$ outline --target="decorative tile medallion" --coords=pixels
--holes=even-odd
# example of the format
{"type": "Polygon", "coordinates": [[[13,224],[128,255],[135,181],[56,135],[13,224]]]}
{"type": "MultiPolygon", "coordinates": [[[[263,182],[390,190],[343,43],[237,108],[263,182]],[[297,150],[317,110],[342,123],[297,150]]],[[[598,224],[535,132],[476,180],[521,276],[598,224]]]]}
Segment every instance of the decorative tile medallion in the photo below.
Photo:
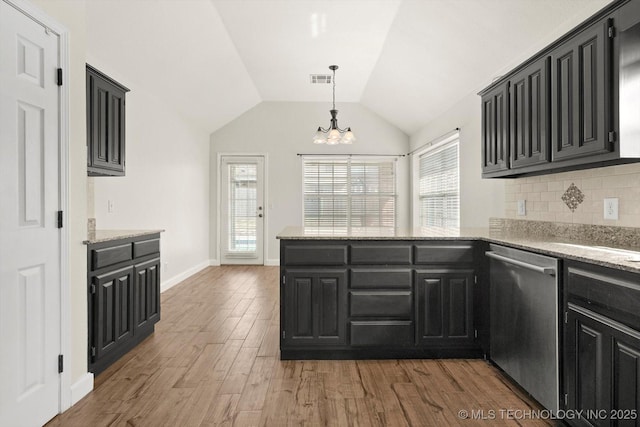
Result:
{"type": "Polygon", "coordinates": [[[584,200],[584,195],[580,189],[573,183],[567,188],[567,189],[561,198],[571,211],[574,212],[577,208],[584,200]]]}

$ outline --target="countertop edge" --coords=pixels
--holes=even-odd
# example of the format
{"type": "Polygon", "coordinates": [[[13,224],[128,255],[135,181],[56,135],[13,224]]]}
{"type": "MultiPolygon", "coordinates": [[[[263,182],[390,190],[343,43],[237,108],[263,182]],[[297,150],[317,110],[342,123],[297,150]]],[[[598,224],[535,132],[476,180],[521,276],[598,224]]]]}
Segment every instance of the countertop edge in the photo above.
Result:
{"type": "Polygon", "coordinates": [[[431,241],[438,240],[461,241],[466,240],[481,241],[503,245],[540,254],[568,260],[582,262],[623,271],[640,274],[640,263],[631,264],[631,261],[611,261],[602,258],[602,253],[598,253],[597,249],[593,249],[594,253],[592,257],[591,255],[578,253],[578,250],[572,250],[568,248],[550,248],[545,246],[561,244],[561,242],[540,242],[540,244],[521,242],[516,238],[483,236],[473,235],[463,235],[459,236],[400,236],[396,237],[372,236],[281,236],[277,236],[278,240],[299,241],[390,241],[431,241]]]}
{"type": "Polygon", "coordinates": [[[124,239],[143,236],[148,235],[158,234],[164,232],[164,229],[157,229],[153,230],[96,230],[95,234],[97,234],[92,238],[90,237],[82,242],[84,245],[88,245],[105,242],[124,239]],[[98,233],[102,233],[105,235],[102,236],[98,233]]]}

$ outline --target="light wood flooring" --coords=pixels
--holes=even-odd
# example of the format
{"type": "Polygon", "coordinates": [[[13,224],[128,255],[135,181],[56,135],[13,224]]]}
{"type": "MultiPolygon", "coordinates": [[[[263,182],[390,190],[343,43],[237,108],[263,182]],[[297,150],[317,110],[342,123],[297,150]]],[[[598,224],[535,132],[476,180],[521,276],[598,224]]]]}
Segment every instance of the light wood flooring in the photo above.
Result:
{"type": "Polygon", "coordinates": [[[443,426],[550,425],[547,421],[523,419],[527,413],[512,412],[510,419],[505,411],[538,409],[493,366],[482,360],[373,360],[351,361],[279,361],[279,267],[224,266],[208,268],[162,294],[162,320],[158,323],[154,334],[96,378],[94,391],[69,410],[53,419],[47,426],[322,426],[443,426]],[[486,420],[461,419],[458,414],[461,410],[474,411],[486,420]]]}

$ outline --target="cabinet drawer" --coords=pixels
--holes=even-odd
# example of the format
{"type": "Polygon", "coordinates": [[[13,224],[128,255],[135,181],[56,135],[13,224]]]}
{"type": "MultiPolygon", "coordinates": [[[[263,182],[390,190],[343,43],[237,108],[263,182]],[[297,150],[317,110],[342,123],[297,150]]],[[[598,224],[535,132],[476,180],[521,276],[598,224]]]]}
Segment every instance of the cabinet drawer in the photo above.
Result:
{"type": "Polygon", "coordinates": [[[353,321],[350,323],[351,341],[351,346],[409,346],[413,345],[413,323],[410,321],[353,321]]]}
{"type": "Polygon", "coordinates": [[[297,245],[287,245],[284,250],[285,265],[346,265],[347,259],[347,250],[346,246],[340,245],[315,245],[311,246],[297,245]]]}
{"type": "Polygon", "coordinates": [[[355,291],[351,293],[350,306],[350,316],[377,317],[395,317],[410,318],[412,311],[412,292],[408,291],[391,291],[387,292],[381,291],[355,291]]]}
{"type": "Polygon", "coordinates": [[[567,287],[569,301],[588,308],[592,310],[640,331],[640,316],[637,311],[640,304],[640,276],[630,273],[589,266],[584,267],[569,265],[567,269],[567,287]]]}
{"type": "Polygon", "coordinates": [[[387,265],[391,264],[402,265],[407,265],[411,264],[411,245],[370,245],[351,245],[351,264],[374,264],[387,265]]]}
{"type": "Polygon", "coordinates": [[[92,270],[96,270],[100,268],[126,261],[132,260],[132,246],[130,242],[126,244],[97,249],[93,249],[91,252],[91,266],[92,270]]]}
{"type": "Polygon", "coordinates": [[[414,246],[416,264],[432,264],[455,263],[473,263],[473,244],[470,242],[452,242],[451,244],[439,242],[434,244],[427,243],[423,243],[414,246]]]}
{"type": "Polygon", "coordinates": [[[158,253],[160,252],[160,239],[151,239],[149,240],[139,241],[133,243],[133,257],[137,258],[148,255],[158,253]]]}
{"type": "Polygon", "coordinates": [[[359,269],[355,268],[351,270],[351,278],[350,282],[351,288],[358,289],[366,288],[369,289],[410,289],[412,281],[412,271],[408,269],[397,270],[379,269],[359,269]]]}

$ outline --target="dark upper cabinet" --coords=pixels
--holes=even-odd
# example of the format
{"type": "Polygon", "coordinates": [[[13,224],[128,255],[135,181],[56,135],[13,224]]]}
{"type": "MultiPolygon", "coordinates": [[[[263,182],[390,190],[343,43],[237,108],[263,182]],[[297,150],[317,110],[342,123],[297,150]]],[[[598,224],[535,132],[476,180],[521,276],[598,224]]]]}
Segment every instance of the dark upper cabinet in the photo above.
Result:
{"type": "Polygon", "coordinates": [[[417,270],[416,275],[416,291],[417,307],[416,311],[417,339],[418,344],[444,345],[473,343],[474,339],[473,324],[473,270],[443,269],[436,269],[432,270],[417,270]]]}
{"type": "Polygon", "coordinates": [[[510,144],[510,169],[516,169],[522,167],[546,163],[550,162],[549,93],[549,58],[545,57],[531,64],[511,77],[509,81],[509,102],[510,112],[509,116],[510,144]]]}
{"type": "Polygon", "coordinates": [[[128,89],[87,64],[86,71],[87,123],[87,158],[88,176],[125,176],[125,95],[128,89]]]}
{"type": "Polygon", "coordinates": [[[484,176],[485,175],[509,170],[509,131],[508,83],[496,87],[482,95],[482,171],[484,176]]]}
{"type": "Polygon", "coordinates": [[[636,100],[623,106],[624,94],[633,93],[631,80],[627,88],[623,85],[626,63],[630,75],[634,74],[638,37],[631,27],[638,19],[638,7],[633,1],[617,0],[609,5],[480,92],[482,99],[482,177],[490,178],[552,173],[640,161],[635,139],[624,131],[634,126],[623,126],[623,111],[635,111],[636,100]],[[501,143],[506,138],[508,159],[501,158],[505,150],[501,143]],[[626,134],[625,139],[621,139],[621,134],[626,134]],[[504,98],[505,90],[509,96],[504,98]]]}
{"type": "Polygon", "coordinates": [[[284,324],[283,342],[294,346],[337,345],[346,343],[346,329],[347,293],[346,270],[305,270],[303,271],[287,271],[285,281],[284,324]]]}
{"type": "MultiPolygon", "coordinates": [[[[610,152],[613,148],[609,140],[609,132],[613,130],[610,119],[611,111],[610,95],[612,88],[611,51],[612,39],[609,35],[609,28],[613,26],[608,19],[589,27],[563,43],[551,52],[551,108],[552,118],[551,122],[552,132],[553,161],[572,159],[610,152]]],[[[587,162],[594,161],[590,157],[587,162]]]]}

